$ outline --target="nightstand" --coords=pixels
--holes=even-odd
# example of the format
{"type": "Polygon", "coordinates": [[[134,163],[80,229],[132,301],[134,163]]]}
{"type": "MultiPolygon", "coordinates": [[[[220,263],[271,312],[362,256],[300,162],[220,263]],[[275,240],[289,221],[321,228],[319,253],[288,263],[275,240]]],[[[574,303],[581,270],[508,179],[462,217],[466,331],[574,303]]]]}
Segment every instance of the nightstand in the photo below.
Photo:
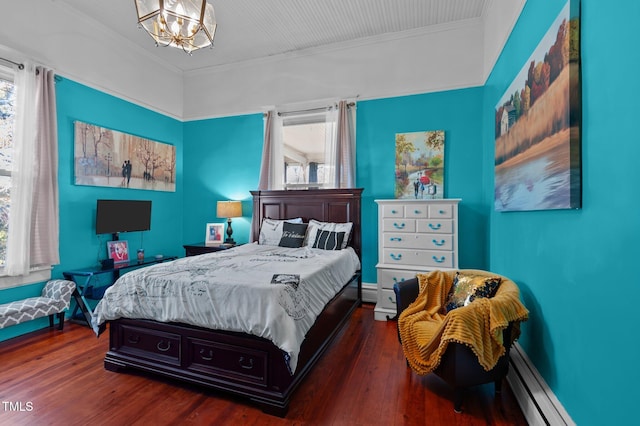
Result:
{"type": "Polygon", "coordinates": [[[200,243],[188,244],[183,245],[187,256],[193,256],[202,254],[215,252],[228,249],[235,246],[226,245],[212,246],[208,246],[203,242],[200,243]]]}

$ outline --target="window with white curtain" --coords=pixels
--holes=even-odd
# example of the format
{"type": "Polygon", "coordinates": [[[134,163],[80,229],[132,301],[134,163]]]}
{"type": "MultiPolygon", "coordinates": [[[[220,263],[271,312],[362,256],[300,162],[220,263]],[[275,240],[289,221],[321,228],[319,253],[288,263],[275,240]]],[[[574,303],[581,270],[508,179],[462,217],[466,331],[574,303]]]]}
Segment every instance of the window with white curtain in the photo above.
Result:
{"type": "Polygon", "coordinates": [[[0,67],[0,271],[4,268],[6,262],[9,213],[10,208],[11,176],[13,153],[13,138],[15,117],[16,95],[15,87],[13,83],[13,74],[10,70],[0,67]]]}
{"type": "Polygon", "coordinates": [[[57,160],[57,138],[54,72],[27,62],[15,68],[0,66],[0,289],[44,281],[51,277],[51,265],[59,264],[57,160]]]}
{"type": "Polygon", "coordinates": [[[291,189],[352,187],[355,182],[355,104],[349,104],[345,101],[340,101],[338,105],[291,112],[270,112],[265,115],[265,143],[263,149],[263,158],[260,176],[259,189],[291,189]]]}

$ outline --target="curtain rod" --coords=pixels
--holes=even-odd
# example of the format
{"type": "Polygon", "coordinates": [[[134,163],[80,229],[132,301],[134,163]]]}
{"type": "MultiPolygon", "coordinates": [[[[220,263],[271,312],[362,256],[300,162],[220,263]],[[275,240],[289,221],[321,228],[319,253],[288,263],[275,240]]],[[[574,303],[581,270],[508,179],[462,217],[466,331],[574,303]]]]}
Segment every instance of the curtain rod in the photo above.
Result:
{"type": "Polygon", "coordinates": [[[21,70],[24,69],[24,65],[22,63],[18,63],[8,59],[0,57],[0,60],[4,61],[8,63],[10,63],[16,66],[21,70]]]}
{"type": "MultiPolygon", "coordinates": [[[[321,107],[302,110],[289,111],[285,112],[278,112],[278,116],[285,117],[291,115],[311,114],[312,113],[327,111],[337,107],[337,103],[336,105],[330,105],[325,107],[321,107]]],[[[347,107],[355,106],[355,102],[347,103],[347,107]]]]}

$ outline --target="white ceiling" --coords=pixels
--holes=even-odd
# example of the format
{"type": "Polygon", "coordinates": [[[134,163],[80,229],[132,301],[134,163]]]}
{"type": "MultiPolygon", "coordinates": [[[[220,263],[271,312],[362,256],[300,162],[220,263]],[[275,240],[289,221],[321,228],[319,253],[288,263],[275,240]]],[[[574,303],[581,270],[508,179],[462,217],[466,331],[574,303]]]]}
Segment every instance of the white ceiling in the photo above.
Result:
{"type": "Polygon", "coordinates": [[[208,0],[214,8],[218,25],[213,49],[203,49],[190,56],[178,49],[167,47],[156,47],[153,40],[137,24],[134,0],[56,0],[68,5],[78,16],[107,31],[120,36],[143,49],[162,63],[185,72],[258,59],[313,48],[323,47],[375,37],[396,37],[405,31],[417,31],[440,25],[481,18],[490,0],[244,0],[208,0]]]}

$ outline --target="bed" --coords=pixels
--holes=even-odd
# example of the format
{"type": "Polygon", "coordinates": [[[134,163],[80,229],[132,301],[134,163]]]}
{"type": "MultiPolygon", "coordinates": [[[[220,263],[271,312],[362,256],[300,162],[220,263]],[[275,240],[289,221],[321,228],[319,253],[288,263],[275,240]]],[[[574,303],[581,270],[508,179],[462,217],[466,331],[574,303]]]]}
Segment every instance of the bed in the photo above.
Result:
{"type": "MultiPolygon", "coordinates": [[[[217,330],[175,322],[162,322],[148,319],[120,318],[109,321],[109,348],[104,361],[105,369],[112,371],[122,371],[130,368],[144,371],[244,397],[261,408],[266,413],[285,417],[292,395],[354,310],[361,305],[361,271],[357,271],[337,286],[338,292],[324,307],[302,341],[293,372],[286,353],[267,338],[236,331],[217,330]]],[[[302,218],[305,223],[311,220],[336,223],[353,222],[349,245],[360,259],[361,253],[360,205],[362,189],[310,189],[291,191],[253,191],[252,241],[258,241],[261,225],[264,218],[275,219],[302,218]]]]}

